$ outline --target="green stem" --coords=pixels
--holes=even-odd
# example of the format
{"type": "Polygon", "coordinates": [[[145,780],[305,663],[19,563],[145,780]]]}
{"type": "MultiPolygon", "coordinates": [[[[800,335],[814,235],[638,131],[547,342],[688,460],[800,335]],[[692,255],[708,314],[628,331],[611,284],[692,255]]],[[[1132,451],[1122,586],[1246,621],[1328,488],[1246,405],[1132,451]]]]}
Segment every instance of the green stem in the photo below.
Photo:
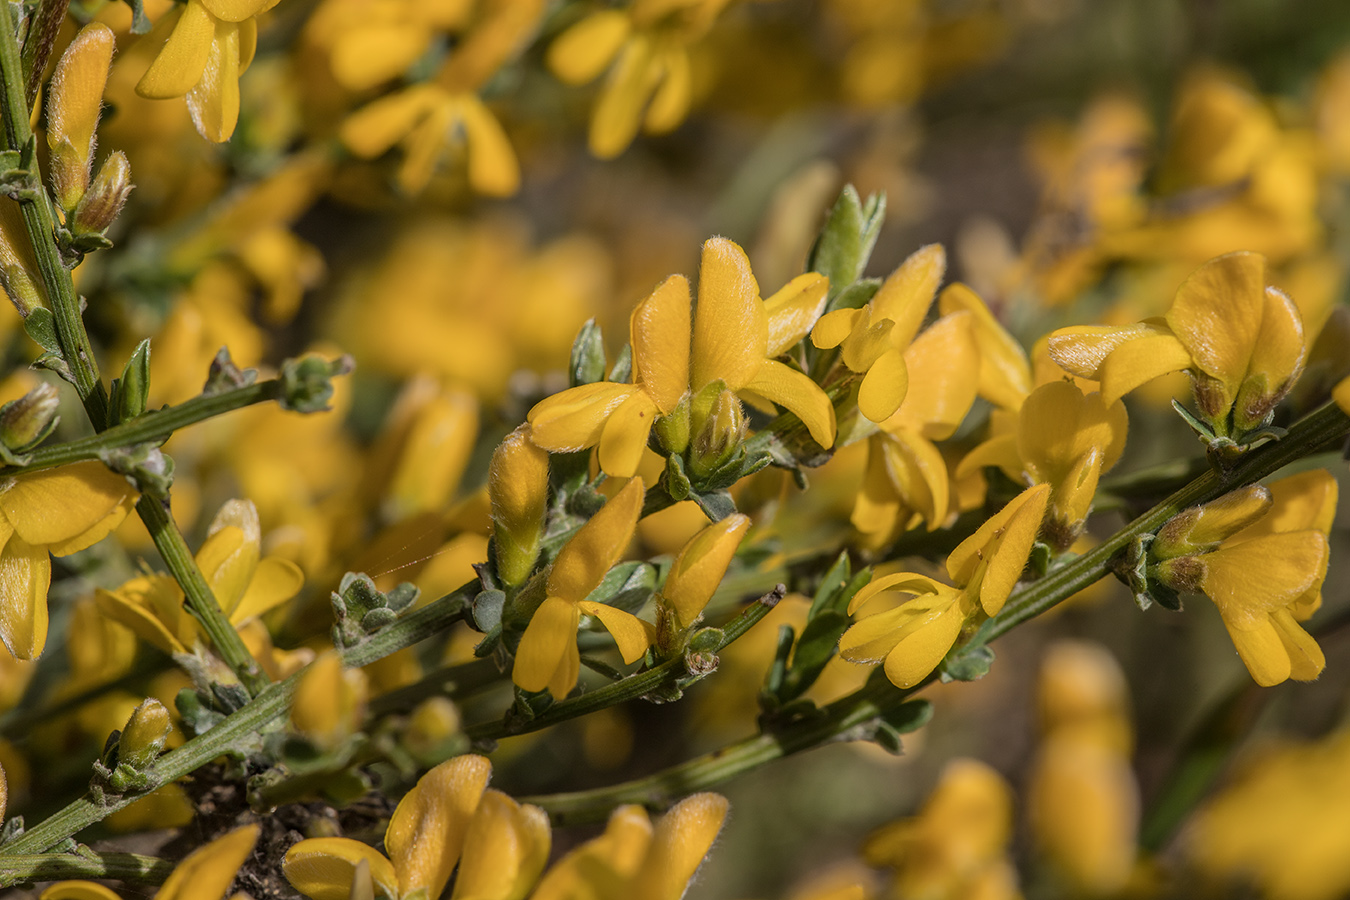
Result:
{"type": "Polygon", "coordinates": [[[162,884],[175,866],[171,860],[129,853],[96,853],[87,849],[79,853],[31,854],[0,857],[0,889],[19,884],[70,879],[110,879],[154,885],[162,884]]]}
{"type": "Polygon", "coordinates": [[[146,443],[161,443],[177,430],[243,407],[281,398],[281,383],[277,378],[262,382],[210,395],[201,395],[177,405],[154,411],[90,436],[37,449],[31,452],[31,461],[23,467],[0,466],[0,477],[51,468],[97,458],[103,451],[146,443]]]}
{"type": "MultiPolygon", "coordinates": [[[[107,396],[81,315],[78,300],[69,271],[63,265],[55,240],[55,222],[52,208],[41,182],[41,176],[34,159],[32,174],[32,191],[17,198],[52,311],[64,359],[69,367],[76,390],[96,431],[107,425],[107,396]]],[[[34,138],[29,123],[29,109],[25,99],[25,77],[13,22],[8,3],[0,3],[0,80],[3,84],[3,119],[9,149],[22,151],[34,138]]]]}

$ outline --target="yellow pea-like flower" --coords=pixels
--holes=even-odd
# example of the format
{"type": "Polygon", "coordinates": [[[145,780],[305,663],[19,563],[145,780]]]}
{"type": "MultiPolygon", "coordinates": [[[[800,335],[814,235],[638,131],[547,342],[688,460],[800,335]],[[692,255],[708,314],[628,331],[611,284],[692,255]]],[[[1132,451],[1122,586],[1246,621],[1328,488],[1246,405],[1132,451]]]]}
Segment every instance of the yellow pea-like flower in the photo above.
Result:
{"type": "Polygon", "coordinates": [[[124,477],[110,471],[101,463],[93,461],[14,477],[0,486],[0,611],[0,639],[14,656],[24,660],[37,658],[44,649],[48,626],[47,593],[50,582],[49,554],[63,556],[82,550],[104,538],[121,523],[135,503],[138,495],[124,477]]]}
{"type": "Polygon", "coordinates": [[[361,669],[344,669],[341,655],[330,649],[319,656],[304,672],[297,686],[291,710],[291,722],[298,731],[320,748],[334,750],[362,727],[369,688],[367,676],[361,669]]]}
{"type": "Polygon", "coordinates": [[[696,622],[721,581],[741,541],[751,525],[750,517],[739,514],[733,514],[703,529],[686,543],[673,563],[661,592],[662,599],[676,615],[679,628],[688,628],[696,622]]]}
{"type": "Polygon", "coordinates": [[[746,254],[737,244],[723,238],[712,238],[703,245],[696,316],[687,279],[679,275],[669,277],[638,305],[629,320],[634,372],[633,384],[603,382],[574,387],[539,402],[529,413],[532,441],[553,452],[571,452],[598,446],[600,466],[609,474],[626,478],[635,473],[655,419],[673,414],[686,394],[697,394],[715,381],[757,404],[778,404],[799,416],[816,442],[831,447],[835,436],[834,410],[826,394],[805,374],[774,359],[805,337],[823,308],[829,281],[815,272],[798,277],[766,300],[761,297],[746,254]]]}
{"type": "MultiPolygon", "coordinates": [[[[154,895],[152,900],[221,900],[257,841],[259,830],[258,825],[249,825],[234,830],[194,851],[181,861],[154,895]]],[[[117,894],[105,886],[90,881],[63,881],[52,885],[43,891],[38,900],[120,900],[117,894]]]]}
{"type": "Polygon", "coordinates": [[[518,428],[506,437],[494,452],[489,468],[488,483],[493,529],[493,543],[497,575],[503,584],[515,587],[525,582],[531,573],[537,558],[548,506],[548,454],[531,440],[529,425],[518,428]]]}
{"type": "Polygon", "coordinates": [[[634,478],[583,525],[560,551],[547,577],[544,601],[534,612],[517,646],[512,681],[526,691],[548,690],[556,697],[563,698],[575,687],[580,671],[580,656],[575,639],[582,613],[596,617],[614,637],[625,663],[632,663],[643,657],[652,639],[652,627],[626,611],[585,599],[619,560],[633,537],[644,499],[644,486],[641,478],[634,478]]]}
{"type": "Polygon", "coordinates": [[[523,900],[537,880],[547,861],[551,844],[551,833],[547,813],[534,805],[517,803],[504,793],[489,789],[483,795],[468,828],[464,843],[463,858],[450,900],[523,900]]]}

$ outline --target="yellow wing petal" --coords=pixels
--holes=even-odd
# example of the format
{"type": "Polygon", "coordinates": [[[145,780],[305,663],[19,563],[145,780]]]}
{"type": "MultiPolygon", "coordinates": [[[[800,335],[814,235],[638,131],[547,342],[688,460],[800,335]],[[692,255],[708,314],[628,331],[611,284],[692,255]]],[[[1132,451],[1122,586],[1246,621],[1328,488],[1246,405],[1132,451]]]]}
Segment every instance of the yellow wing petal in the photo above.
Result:
{"type": "Polygon", "coordinates": [[[407,135],[419,121],[443,100],[443,93],[436,87],[424,84],[410,87],[372,102],[348,117],[341,126],[339,134],[344,145],[358,156],[368,159],[378,157],[407,135]]]}
{"type": "Polygon", "coordinates": [[[588,141],[592,154],[601,159],[610,159],[618,156],[628,147],[638,132],[644,108],[655,90],[661,73],[655,61],[650,41],[639,35],[623,47],[616,65],[611,71],[602,88],[593,113],[588,141]]]}
{"type": "Polygon", "coordinates": [[[960,634],[965,618],[958,603],[952,602],[925,623],[923,627],[915,628],[896,644],[885,659],[884,670],[889,680],[898,687],[907,688],[915,686],[930,674],[952,648],[960,634]]]}
{"type": "Polygon", "coordinates": [[[194,851],[177,865],[156,895],[156,900],[220,900],[233,881],[239,869],[251,853],[258,837],[259,829],[258,825],[248,825],[234,830],[194,851]]]}
{"type": "Polygon", "coordinates": [[[635,475],[647,444],[650,432],[658,413],[657,406],[644,391],[639,390],[634,392],[610,414],[604,425],[598,447],[598,458],[601,469],[609,475],[622,478],[630,478],[635,475]]]}
{"type": "Polygon", "coordinates": [[[925,318],[946,270],[946,257],[943,245],[934,243],[920,248],[912,254],[888,277],[870,303],[874,319],[889,319],[896,323],[892,333],[893,346],[903,349],[913,340],[925,318]]]}
{"type": "Polygon", "coordinates": [[[847,339],[854,329],[859,318],[869,314],[863,309],[838,309],[821,316],[811,331],[812,344],[819,349],[827,349],[839,346],[847,339]]]}
{"type": "Polygon", "coordinates": [[[201,80],[209,58],[215,36],[215,21],[200,0],[190,0],[181,10],[166,43],[136,86],[138,95],[152,99],[166,99],[183,96],[201,80]]]}
{"type": "Polygon", "coordinates": [[[1001,325],[978,295],[964,284],[957,283],[946,286],[939,297],[939,310],[943,316],[961,310],[969,311],[973,316],[973,331],[980,358],[979,394],[1003,409],[1016,409],[1032,389],[1031,367],[1025,350],[1001,325]]]}
{"type": "Polygon", "coordinates": [[[1176,337],[1166,333],[1153,333],[1122,344],[1107,357],[1100,368],[1101,395],[1107,403],[1113,403],[1121,397],[1155,378],[1190,367],[1193,362],[1187,349],[1176,337]]]}
{"type": "Polygon", "coordinates": [[[26,544],[16,533],[5,543],[0,558],[0,638],[13,656],[21,660],[35,659],[44,651],[48,627],[47,593],[50,582],[50,562],[46,549],[26,544]]]}
{"type": "Polygon", "coordinates": [[[531,429],[530,438],[536,446],[555,452],[573,452],[597,445],[600,441],[604,427],[611,413],[633,394],[641,390],[638,386],[608,382],[576,386],[547,398],[534,405],[527,416],[531,429]]]}
{"type": "Polygon", "coordinates": [[[385,837],[385,845],[398,877],[398,893],[403,896],[424,887],[428,897],[439,897],[460,856],[469,823],[479,803],[491,773],[491,765],[485,757],[465,755],[441,763],[420,779],[417,784],[400,802],[391,818],[385,837]]]}
{"type": "Polygon", "coordinates": [[[200,0],[212,15],[227,22],[241,22],[264,12],[276,5],[279,0],[200,0]]]}
{"type": "Polygon", "coordinates": [[[267,557],[260,560],[246,591],[236,607],[229,615],[230,621],[236,625],[263,614],[295,596],[303,586],[304,580],[303,572],[294,562],[278,557],[267,557]]]}
{"type": "Polygon", "coordinates": [[[892,416],[901,406],[908,390],[908,372],[903,353],[892,347],[879,356],[868,369],[858,392],[858,410],[870,421],[880,423],[892,416]]]}
{"type": "Polygon", "coordinates": [[[821,317],[827,298],[830,280],[821,273],[810,272],[796,277],[763,302],[767,318],[768,339],[766,355],[771,358],[780,355],[802,340],[806,336],[821,317]]]}
{"type": "Polygon", "coordinates": [[[693,89],[692,71],[687,50],[681,46],[667,47],[655,60],[660,68],[660,82],[652,97],[643,122],[644,127],[649,134],[663,134],[679,126],[687,116],[691,104],[693,89]]]}
{"type": "Polygon", "coordinates": [[[576,634],[579,623],[579,612],[575,604],[556,597],[548,597],[533,614],[521,638],[516,651],[512,674],[512,681],[523,690],[534,692],[556,687],[566,689],[554,692],[555,696],[563,697],[575,686],[576,674],[566,686],[561,683],[562,675],[571,669],[571,657],[580,655],[576,648],[576,634]]]}
{"type": "Polygon", "coordinates": [[[501,197],[511,196],[518,191],[520,184],[520,170],[516,155],[507,134],[497,119],[476,96],[463,96],[457,100],[456,110],[463,127],[468,148],[468,177],[471,187],[480,194],[501,197]]]}
{"type": "Polygon", "coordinates": [[[546,58],[549,69],[559,78],[569,84],[583,84],[597,78],[612,61],[631,31],[631,20],[626,12],[616,9],[597,12],[584,18],[563,32],[549,47],[546,58]]]}
{"type": "Polygon", "coordinates": [[[953,434],[974,402],[979,384],[978,350],[972,333],[970,313],[958,312],[938,320],[909,345],[904,354],[908,375],[908,387],[902,407],[892,418],[882,423],[883,431],[906,427],[919,431],[928,440],[944,440],[953,434]]]}
{"type": "Polygon", "coordinates": [[[393,864],[373,847],[348,838],[320,838],[300,841],[286,853],[282,865],[283,873],[292,886],[313,900],[349,900],[349,893],[355,869],[362,861],[368,864],[373,879],[388,896],[398,896],[398,880],[393,864]]]}
{"type": "Polygon", "coordinates": [[[215,24],[215,33],[200,80],[186,95],[188,108],[198,132],[207,140],[218,143],[228,140],[232,134],[238,119],[240,99],[238,80],[241,70],[242,43],[239,24],[217,20],[215,24]]]}
{"type": "Polygon", "coordinates": [[[751,524],[749,517],[739,514],[733,514],[718,522],[707,526],[686,543],[673,562],[661,592],[664,599],[677,612],[682,626],[687,627],[698,617],[720,583],[741,541],[751,524]]]}
{"type": "Polygon", "coordinates": [[[526,895],[537,879],[547,859],[551,841],[551,834],[547,814],[537,807],[528,804],[522,805],[500,791],[488,790],[484,794],[469,826],[464,845],[464,861],[459,870],[451,900],[518,900],[526,895]]]}
{"type": "Polygon", "coordinates": [[[547,596],[574,603],[583,600],[600,582],[608,571],[623,555],[632,539],[643,503],[645,487],[641,478],[633,478],[573,535],[557,556],[547,582],[547,596]]]}
{"type": "Polygon", "coordinates": [[[836,421],[834,409],[827,395],[808,376],[794,368],[773,360],[761,361],[758,371],[743,385],[745,389],[791,411],[805,424],[813,439],[824,448],[832,448],[836,434],[836,421]]]}
{"type": "Polygon", "coordinates": [[[614,639],[626,664],[630,664],[642,658],[654,638],[654,631],[650,625],[628,612],[600,603],[581,601],[578,605],[579,611],[596,618],[604,625],[614,639]]]}
{"type": "Polygon", "coordinates": [[[684,894],[691,879],[707,854],[716,838],[728,811],[729,803],[724,797],[714,793],[699,793],[686,798],[674,807],[656,823],[647,854],[637,878],[632,894],[633,900],[679,900],[684,894]]]}

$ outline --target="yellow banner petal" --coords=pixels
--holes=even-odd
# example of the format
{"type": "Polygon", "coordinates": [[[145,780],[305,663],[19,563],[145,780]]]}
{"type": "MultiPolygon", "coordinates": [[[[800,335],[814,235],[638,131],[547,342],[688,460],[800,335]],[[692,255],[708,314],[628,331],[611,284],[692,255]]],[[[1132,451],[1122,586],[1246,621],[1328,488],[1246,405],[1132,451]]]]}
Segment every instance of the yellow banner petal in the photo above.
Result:
{"type": "Polygon", "coordinates": [[[124,477],[110,471],[100,462],[90,461],[20,476],[0,496],[0,510],[26,542],[36,545],[48,545],[71,541],[89,529],[97,527],[128,497],[136,494],[124,477]]]}
{"type": "Polygon", "coordinates": [[[402,799],[391,818],[385,837],[385,845],[398,877],[398,895],[404,896],[421,887],[428,897],[439,897],[460,856],[469,823],[477,808],[491,773],[491,765],[485,757],[465,755],[441,763],[420,779],[415,787],[402,799]]]}
{"type": "Polygon", "coordinates": [[[749,386],[765,359],[768,342],[767,317],[747,255],[737,244],[724,238],[711,238],[703,244],[698,287],[698,301],[694,316],[691,358],[691,387],[696,392],[714,380],[721,379],[733,391],[749,386]]]}
{"type": "Polygon", "coordinates": [[[249,825],[234,830],[194,851],[177,865],[156,895],[156,900],[218,900],[223,897],[244,862],[252,852],[259,833],[258,825],[249,825]]]}
{"type": "Polygon", "coordinates": [[[398,897],[398,880],[393,864],[373,847],[348,838],[321,838],[302,841],[291,848],[283,859],[282,870],[291,885],[313,900],[349,900],[354,871],[363,861],[368,865],[372,878],[389,897],[398,897]]]}
{"type": "Polygon", "coordinates": [[[1269,535],[1236,543],[1227,542],[1214,551],[1199,557],[1205,565],[1202,586],[1204,593],[1214,601],[1225,620],[1233,623],[1239,628],[1248,628],[1253,620],[1293,603],[1325,578],[1329,553],[1327,538],[1320,531],[1306,530],[1269,535]]]}
{"type": "Polygon", "coordinates": [[[100,23],[92,23],[81,30],[61,57],[53,74],[49,88],[47,141],[49,148],[55,149],[65,140],[69,140],[86,164],[89,159],[115,43],[115,38],[111,29],[100,23]]]}
{"type": "Polygon", "coordinates": [[[894,417],[882,423],[883,431],[906,427],[916,430],[930,440],[944,440],[954,433],[975,400],[979,383],[979,355],[972,329],[972,316],[965,312],[957,312],[934,323],[906,348],[904,357],[908,373],[908,387],[904,402],[894,417]]]}
{"type": "Polygon", "coordinates": [[[1182,283],[1166,316],[1168,326],[1184,346],[1199,369],[1224,383],[1230,397],[1235,396],[1246,373],[1262,323],[1266,277],[1266,260],[1260,254],[1243,251],[1221,256],[1208,261],[1182,283]]]}
{"type": "Polygon", "coordinates": [[[174,22],[171,26],[157,23],[156,32],[162,27],[173,27],[166,43],[136,86],[136,93],[149,99],[166,99],[183,96],[201,80],[209,58],[215,36],[215,21],[200,0],[189,0],[181,9],[177,19],[170,19],[166,16],[163,22],[174,22]]]}

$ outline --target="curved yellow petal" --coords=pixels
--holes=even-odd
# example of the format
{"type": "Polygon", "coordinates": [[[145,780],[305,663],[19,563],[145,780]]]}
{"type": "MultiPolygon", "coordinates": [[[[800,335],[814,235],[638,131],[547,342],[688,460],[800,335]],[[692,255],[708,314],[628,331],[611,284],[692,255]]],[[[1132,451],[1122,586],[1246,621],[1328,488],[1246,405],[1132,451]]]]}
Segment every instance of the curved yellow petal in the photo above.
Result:
{"type": "Polygon", "coordinates": [[[1099,375],[1101,387],[1100,393],[1107,403],[1113,403],[1121,397],[1155,378],[1190,367],[1193,361],[1187,349],[1175,336],[1165,333],[1154,333],[1123,343],[1109,354],[1101,366],[1099,375]]]}
{"type": "Polygon", "coordinates": [[[614,158],[623,152],[637,135],[645,106],[657,87],[661,72],[655,61],[650,40],[639,36],[627,42],[601,90],[593,113],[588,139],[591,153],[601,159],[614,158]]]}
{"type": "Polygon", "coordinates": [[[1322,581],[1326,574],[1329,550],[1326,536],[1317,531],[1307,530],[1268,535],[1233,544],[1226,543],[1216,550],[1200,557],[1205,566],[1201,584],[1204,593],[1214,601],[1224,619],[1233,623],[1239,628],[1247,628],[1252,620],[1289,605],[1322,581]]]}
{"type": "Polygon", "coordinates": [[[181,9],[166,43],[136,86],[136,93],[149,99],[166,99],[183,96],[200,81],[207,66],[215,36],[215,21],[200,0],[189,0],[181,9]]]}
{"type": "Polygon", "coordinates": [[[861,311],[862,315],[856,320],[853,330],[844,341],[841,348],[841,357],[846,366],[855,373],[868,371],[883,354],[889,352],[900,354],[902,351],[894,346],[891,340],[891,334],[896,324],[892,320],[874,317],[869,309],[865,307],[861,311]]]}
{"type": "Polygon", "coordinates": [[[416,785],[401,801],[391,817],[385,836],[385,845],[397,876],[399,896],[404,896],[423,887],[429,898],[440,896],[460,856],[470,821],[479,804],[491,773],[491,765],[486,758],[475,755],[464,755],[439,764],[420,779],[416,785]]]}
{"type": "Polygon", "coordinates": [[[502,197],[514,195],[520,187],[520,167],[508,136],[498,120],[476,96],[466,96],[458,99],[456,110],[463,128],[468,148],[468,179],[471,187],[480,194],[502,197]]]}
{"type": "Polygon", "coordinates": [[[836,433],[836,421],[834,409],[827,395],[808,376],[796,369],[773,360],[762,361],[754,376],[744,385],[745,389],[794,413],[806,426],[813,440],[827,449],[833,446],[836,433]]]}
{"type": "Polygon", "coordinates": [[[1290,659],[1290,677],[1299,681],[1309,681],[1317,679],[1325,668],[1326,662],[1323,652],[1317,643],[1298,623],[1289,611],[1279,610],[1271,614],[1271,621],[1277,632],[1290,659]]]}
{"type": "Polygon", "coordinates": [[[554,692],[557,697],[564,697],[575,684],[579,671],[579,652],[576,647],[576,632],[579,625],[579,612],[576,604],[556,597],[548,597],[533,614],[517,647],[512,673],[512,681],[525,691],[536,692],[546,689],[565,688],[554,692]],[[565,677],[571,671],[570,683],[564,685],[565,677]],[[576,656],[575,673],[572,660],[576,656]]]}
{"type": "Polygon", "coordinates": [[[950,590],[949,586],[940,583],[929,577],[912,573],[898,573],[880,577],[875,577],[855,594],[848,607],[848,612],[851,616],[869,600],[882,593],[927,594],[950,590]]]}
{"type": "Polygon", "coordinates": [[[247,589],[235,609],[229,613],[230,621],[236,625],[263,614],[295,596],[303,586],[304,580],[303,572],[294,562],[278,557],[266,557],[259,561],[247,589]]]}
{"type": "Polygon", "coordinates": [[[894,477],[889,468],[888,456],[882,443],[884,439],[881,435],[873,435],[869,441],[867,459],[862,483],[856,496],[850,520],[854,528],[864,535],[885,535],[894,529],[902,508],[894,477]]]}
{"type": "Polygon", "coordinates": [[[892,416],[900,408],[908,389],[908,372],[903,353],[897,349],[891,348],[879,356],[868,369],[862,381],[858,394],[858,410],[870,421],[880,423],[892,416]]]}
{"type": "Polygon", "coordinates": [[[239,55],[239,71],[241,75],[248,69],[256,55],[257,43],[257,22],[253,19],[247,19],[239,23],[239,38],[240,42],[239,55]]]}
{"type": "Polygon", "coordinates": [[[691,385],[695,393],[710,382],[720,379],[733,391],[749,386],[765,359],[768,339],[767,317],[748,258],[742,248],[726,238],[715,237],[705,241],[702,251],[698,289],[698,301],[693,322],[691,356],[691,385]]]}
{"type": "Polygon", "coordinates": [[[631,31],[631,19],[625,11],[615,9],[597,12],[585,17],[562,33],[549,47],[546,57],[548,68],[562,81],[574,85],[587,83],[600,75],[611,63],[631,31]]]}
{"type": "Polygon", "coordinates": [[[48,546],[49,552],[55,556],[65,556],[87,548],[100,541],[117,529],[135,507],[139,496],[130,492],[114,509],[88,529],[67,540],[53,543],[48,546]]]}
{"type": "Polygon", "coordinates": [[[237,23],[258,15],[270,9],[277,4],[280,0],[201,0],[202,3],[213,16],[224,21],[237,23]]]}
{"type": "Polygon", "coordinates": [[[840,640],[838,650],[840,656],[847,661],[863,664],[881,663],[901,639],[900,627],[915,619],[918,612],[931,610],[928,606],[909,608],[911,601],[895,608],[863,617],[845,631],[840,640]]]}
{"type": "Polygon", "coordinates": [[[156,895],[156,900],[220,900],[233,881],[239,869],[252,852],[259,833],[259,825],[248,825],[234,830],[194,851],[177,865],[156,895]]]}
{"type": "Polygon", "coordinates": [[[642,125],[649,134],[661,134],[669,132],[679,126],[687,116],[692,101],[693,87],[692,71],[687,50],[682,45],[667,48],[656,60],[661,69],[660,82],[653,95],[642,125]]]}
{"type": "Polygon", "coordinates": [[[891,418],[882,423],[883,431],[906,427],[914,429],[930,440],[944,440],[954,433],[975,400],[979,382],[978,350],[972,333],[970,313],[958,312],[937,320],[906,348],[904,357],[908,372],[908,389],[900,410],[891,418]]]}
{"type": "Polygon", "coordinates": [[[716,590],[751,523],[749,516],[736,513],[704,528],[686,543],[673,562],[661,591],[662,597],[676,612],[683,628],[693,624],[716,590]]]}
{"type": "Polygon", "coordinates": [[[357,156],[368,159],[380,156],[411,132],[415,125],[435,107],[443,102],[443,92],[434,86],[424,84],[413,86],[374,101],[352,114],[342,124],[338,132],[343,144],[357,156]]]}
{"type": "Polygon", "coordinates": [[[527,418],[531,428],[530,438],[536,446],[555,452],[573,452],[597,445],[600,441],[604,427],[611,413],[632,395],[642,390],[639,386],[609,382],[599,382],[574,387],[544,399],[531,408],[527,418]]]}
{"type": "Polygon", "coordinates": [[[258,544],[246,539],[244,531],[233,525],[226,525],[209,536],[196,554],[197,563],[216,597],[218,603],[228,617],[238,605],[246,590],[257,566],[259,549],[258,544]]]}
{"type": "Polygon", "coordinates": [[[725,819],[729,806],[727,799],[715,793],[697,793],[677,804],[656,823],[644,861],[632,890],[632,900],[680,900],[699,866],[708,853],[725,819]]]}
{"type": "Polygon", "coordinates": [[[883,436],[881,445],[886,456],[887,465],[902,501],[924,519],[930,531],[945,523],[950,507],[950,481],[944,458],[934,444],[912,431],[898,431],[883,436]]]}
{"type": "Polygon", "coordinates": [[[575,603],[582,600],[596,588],[604,576],[623,555],[632,539],[643,503],[645,487],[641,478],[633,478],[574,534],[559,552],[547,579],[547,596],[575,603]]]}
{"type": "Polygon", "coordinates": [[[1096,450],[1100,455],[1100,469],[1105,472],[1117,461],[1124,447],[1128,423],[1125,405],[1118,400],[1108,405],[1099,393],[1085,395],[1073,382],[1057,381],[1039,386],[1027,398],[1020,412],[1017,429],[1017,448],[1028,472],[1039,481],[1059,484],[1089,450],[1096,450]]]}
{"type": "Polygon", "coordinates": [[[403,141],[403,161],[397,168],[396,181],[399,188],[406,196],[414,196],[421,193],[432,180],[452,138],[452,131],[456,118],[456,104],[442,93],[421,118],[414,123],[403,141]]]}
{"type": "Polygon", "coordinates": [[[21,538],[33,545],[48,545],[69,542],[103,522],[128,497],[136,494],[124,477],[110,471],[101,462],[91,461],[18,476],[9,488],[0,493],[0,510],[21,538]]]}
{"type": "Polygon", "coordinates": [[[59,882],[45,889],[39,897],[39,900],[121,900],[117,894],[107,887],[93,882],[76,880],[59,882]]]}
{"type": "Polygon", "coordinates": [[[601,469],[609,475],[622,478],[629,478],[635,475],[647,444],[650,432],[658,413],[657,406],[643,390],[633,392],[628,398],[611,412],[603,428],[598,446],[598,458],[601,469]]]}
{"type": "Polygon", "coordinates": [[[1166,326],[1153,322],[1143,322],[1124,327],[1106,326],[1075,326],[1056,330],[1045,339],[1047,352],[1054,363],[1074,376],[1094,380],[1100,380],[1100,368],[1109,355],[1124,344],[1145,337],[1171,333],[1166,326]]]}
{"type": "Polygon", "coordinates": [[[903,349],[913,340],[924,320],[946,271],[946,256],[944,246],[935,243],[921,247],[912,254],[887,278],[870,303],[874,320],[884,318],[896,322],[891,334],[894,347],[903,349]]]}
{"type": "Polygon", "coordinates": [[[597,619],[604,625],[614,639],[626,664],[631,664],[644,656],[654,637],[654,633],[650,625],[632,614],[614,607],[594,602],[582,601],[577,605],[580,611],[597,619]]]}
{"type": "Polygon", "coordinates": [[[14,533],[5,544],[0,556],[0,638],[13,656],[21,660],[37,659],[43,651],[48,631],[47,594],[50,582],[50,562],[46,549],[28,544],[14,533]]]}
{"type": "Polygon", "coordinates": [[[407,20],[397,21],[372,22],[339,37],[333,45],[329,58],[329,65],[335,80],[348,90],[359,91],[374,87],[401,74],[427,50],[431,35],[420,24],[407,20]]]}
{"type": "Polygon", "coordinates": [[[885,658],[884,669],[887,678],[898,687],[906,688],[914,687],[932,672],[952,648],[960,634],[965,618],[958,603],[952,602],[920,627],[914,629],[899,641],[885,658]]]}
{"type": "Polygon", "coordinates": [[[1339,491],[1337,479],[1325,469],[1313,469],[1271,482],[1268,486],[1272,502],[1269,510],[1255,522],[1232,536],[1234,541],[1247,539],[1265,534],[1313,529],[1329,535],[1336,511],[1339,491]]]}
{"type": "Polygon", "coordinates": [[[827,298],[829,287],[829,278],[820,273],[808,272],[793,279],[772,295],[764,300],[768,338],[766,355],[771,358],[778,356],[797,344],[806,336],[821,317],[827,298]]]}
{"type": "Polygon", "coordinates": [[[1339,382],[1335,387],[1332,394],[1333,399],[1343,411],[1350,415],[1350,376],[1339,382]]]}
{"type": "Polygon", "coordinates": [[[828,312],[821,316],[812,329],[811,334],[812,344],[819,349],[830,349],[843,343],[853,331],[858,320],[862,317],[869,315],[868,311],[864,309],[839,309],[828,312]]]}
{"type": "Polygon", "coordinates": [[[1246,372],[1261,327],[1266,279],[1266,260],[1260,254],[1242,251],[1208,260],[1179,287],[1175,300],[1166,314],[1167,324],[1186,349],[1198,368],[1225,385],[1229,397],[1236,396],[1246,372]]]}
{"type": "Polygon", "coordinates": [[[983,566],[984,572],[980,587],[981,602],[990,616],[997,612],[1021,576],[1043,520],[1050,493],[1050,486],[1042,484],[1028,489],[1017,496],[949,554],[946,568],[955,584],[966,586],[979,576],[983,566]]]}
{"type": "Polygon", "coordinates": [[[979,394],[998,407],[1005,409],[1016,409],[1032,389],[1031,367],[1025,350],[1001,325],[980,297],[965,284],[955,283],[944,288],[938,299],[940,314],[947,315],[964,309],[973,315],[973,331],[980,358],[979,394]]]}
{"type": "Polygon", "coordinates": [[[52,150],[68,139],[78,152],[81,160],[88,163],[115,43],[115,38],[111,29],[100,23],[91,23],[80,31],[60,58],[48,88],[47,144],[52,150]]]}
{"type": "Polygon", "coordinates": [[[240,100],[238,81],[241,70],[242,43],[239,24],[217,20],[215,24],[215,33],[201,78],[186,95],[188,108],[198,132],[207,140],[218,143],[228,140],[232,134],[238,119],[240,100]]]}
{"type": "Polygon", "coordinates": [[[1017,438],[1016,434],[1004,434],[989,439],[978,445],[963,457],[956,470],[956,479],[962,479],[985,467],[998,467],[1012,480],[1021,481],[1023,477],[1022,457],[1018,450],[1017,438]]]}
{"type": "Polygon", "coordinates": [[[1297,307],[1287,295],[1271,286],[1265,289],[1264,314],[1244,379],[1235,399],[1235,424],[1242,429],[1259,427],[1274,408],[1287,394],[1303,370],[1308,348],[1303,322],[1297,307]]]}
{"type": "Polygon", "coordinates": [[[635,376],[662,414],[667,414],[675,408],[688,389],[691,339],[691,297],[688,282],[682,275],[672,275],[666,279],[647,297],[638,304],[630,318],[630,335],[635,376]]]}
{"type": "Polygon", "coordinates": [[[358,864],[365,862],[375,883],[389,896],[398,896],[398,879],[392,862],[372,847],[349,838],[320,838],[301,841],[290,848],[283,859],[282,872],[294,888],[313,900],[349,900],[353,874],[358,864]]]}
{"type": "MultiPolygon", "coordinates": [[[[95,601],[102,614],[131,630],[135,635],[169,654],[189,652],[192,640],[186,641],[172,626],[157,615],[153,606],[138,601],[138,597],[150,591],[168,591],[176,594],[176,602],[181,607],[183,597],[175,582],[170,578],[150,576],[132,580],[114,592],[99,589],[95,590],[95,601]]],[[[191,619],[184,610],[175,615],[175,621],[191,627],[184,619],[191,619]]]]}
{"type": "Polygon", "coordinates": [[[519,804],[507,795],[495,790],[486,790],[468,828],[464,844],[463,859],[450,900],[521,900],[535,883],[547,859],[551,843],[551,834],[547,814],[536,806],[519,804]]]}
{"type": "Polygon", "coordinates": [[[1236,650],[1254,680],[1261,686],[1273,686],[1287,680],[1293,670],[1288,651],[1278,632],[1268,616],[1262,616],[1246,623],[1241,627],[1225,618],[1224,622],[1236,650]]]}

